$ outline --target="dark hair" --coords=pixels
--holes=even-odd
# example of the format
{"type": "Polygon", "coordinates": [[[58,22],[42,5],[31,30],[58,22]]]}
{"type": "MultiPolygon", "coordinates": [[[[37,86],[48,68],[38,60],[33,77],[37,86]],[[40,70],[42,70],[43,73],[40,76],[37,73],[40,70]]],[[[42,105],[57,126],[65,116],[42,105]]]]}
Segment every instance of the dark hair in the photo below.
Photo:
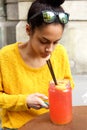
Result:
{"type": "MultiPolygon", "coordinates": [[[[46,10],[52,11],[52,10],[56,12],[64,12],[64,10],[60,5],[66,0],[35,0],[31,5],[31,6],[28,12],[27,19],[27,23],[30,24],[31,24],[31,26],[32,30],[36,28],[34,27],[39,27],[40,26],[44,23],[42,19],[39,17],[37,17],[31,20],[31,22],[29,22],[31,17],[37,13],[41,13],[39,12],[46,10]]],[[[57,23],[60,23],[58,20],[57,23]]],[[[61,25],[64,27],[64,24],[61,25]]],[[[56,24],[56,21],[55,22],[56,24]]]]}

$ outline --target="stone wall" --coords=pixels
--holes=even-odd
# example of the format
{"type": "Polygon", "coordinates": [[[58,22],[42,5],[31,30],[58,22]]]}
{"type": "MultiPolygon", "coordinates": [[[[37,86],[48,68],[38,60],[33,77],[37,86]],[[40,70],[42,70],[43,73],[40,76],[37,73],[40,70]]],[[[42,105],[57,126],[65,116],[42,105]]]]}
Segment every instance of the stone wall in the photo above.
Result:
{"type": "Polygon", "coordinates": [[[65,10],[70,13],[70,21],[65,30],[64,35],[61,41],[63,43],[67,50],[69,55],[72,71],[72,72],[78,74],[76,73],[81,74],[86,74],[87,72],[87,51],[86,53],[87,47],[87,37],[86,39],[87,35],[87,14],[86,16],[87,10],[87,1],[83,0],[81,2],[81,0],[79,1],[66,1],[64,5],[63,5],[65,10]]]}
{"type": "Polygon", "coordinates": [[[10,44],[16,41],[16,26],[19,20],[18,19],[18,2],[15,0],[0,0],[0,48],[8,44],[10,44]]]}
{"type": "MultiPolygon", "coordinates": [[[[62,5],[66,11],[67,12],[70,14],[70,21],[66,26],[62,39],[61,39],[60,43],[64,45],[67,50],[69,57],[71,68],[73,74],[87,74],[87,52],[86,54],[87,46],[87,14],[86,16],[87,10],[87,1],[85,0],[66,0],[64,4],[62,5]]],[[[25,29],[26,22],[26,18],[28,9],[30,6],[33,0],[7,0],[5,5],[7,10],[6,9],[7,17],[7,23],[8,21],[12,23],[12,26],[10,23],[11,28],[13,31],[12,27],[16,28],[16,41],[23,41],[23,42],[27,40],[28,39],[28,35],[27,37],[25,29]],[[13,22],[16,22],[14,25],[13,22]],[[17,23],[18,21],[18,25],[17,23]]],[[[8,43],[6,39],[5,45],[6,44],[12,43],[11,40],[8,43]]],[[[7,32],[6,35],[7,37],[7,34],[11,35],[12,30],[11,32],[10,30],[8,34],[7,32]]],[[[5,34],[4,32],[4,36],[5,38],[5,34]]],[[[15,38],[15,33],[14,36],[15,38]]],[[[4,46],[4,41],[3,44],[4,46]]],[[[14,37],[13,39],[15,39],[14,37]]]]}

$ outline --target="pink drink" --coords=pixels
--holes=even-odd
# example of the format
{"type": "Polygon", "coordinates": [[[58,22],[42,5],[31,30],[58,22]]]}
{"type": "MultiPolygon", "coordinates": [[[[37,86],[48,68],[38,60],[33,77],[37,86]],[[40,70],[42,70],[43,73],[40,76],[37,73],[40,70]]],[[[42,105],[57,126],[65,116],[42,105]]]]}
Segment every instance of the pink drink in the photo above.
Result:
{"type": "Polygon", "coordinates": [[[54,84],[55,83],[50,83],[49,90],[49,101],[50,117],[52,122],[56,124],[65,124],[69,123],[72,119],[72,91],[70,85],[68,81],[67,82],[63,80],[61,83],[60,81],[56,87],[54,84]]]}

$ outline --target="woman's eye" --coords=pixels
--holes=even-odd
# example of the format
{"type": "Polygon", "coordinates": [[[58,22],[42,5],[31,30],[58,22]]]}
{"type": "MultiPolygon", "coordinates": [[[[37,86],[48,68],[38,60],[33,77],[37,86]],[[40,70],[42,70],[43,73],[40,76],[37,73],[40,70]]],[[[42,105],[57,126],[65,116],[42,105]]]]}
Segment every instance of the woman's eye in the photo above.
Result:
{"type": "Polygon", "coordinates": [[[56,44],[59,42],[57,41],[55,42],[53,43],[56,44]]]}
{"type": "Polygon", "coordinates": [[[45,44],[47,44],[47,41],[41,41],[40,39],[40,43],[45,44]]]}

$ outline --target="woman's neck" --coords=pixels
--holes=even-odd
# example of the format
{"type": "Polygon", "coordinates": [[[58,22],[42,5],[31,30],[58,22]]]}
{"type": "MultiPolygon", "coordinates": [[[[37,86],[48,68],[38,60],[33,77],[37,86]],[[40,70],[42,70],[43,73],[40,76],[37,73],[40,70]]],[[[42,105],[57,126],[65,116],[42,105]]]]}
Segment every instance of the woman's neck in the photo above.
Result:
{"type": "Polygon", "coordinates": [[[29,44],[29,40],[28,42],[21,44],[19,44],[19,51],[22,58],[26,64],[34,68],[38,68],[44,66],[46,63],[47,58],[42,58],[34,54],[34,53],[30,45],[29,44]]]}

